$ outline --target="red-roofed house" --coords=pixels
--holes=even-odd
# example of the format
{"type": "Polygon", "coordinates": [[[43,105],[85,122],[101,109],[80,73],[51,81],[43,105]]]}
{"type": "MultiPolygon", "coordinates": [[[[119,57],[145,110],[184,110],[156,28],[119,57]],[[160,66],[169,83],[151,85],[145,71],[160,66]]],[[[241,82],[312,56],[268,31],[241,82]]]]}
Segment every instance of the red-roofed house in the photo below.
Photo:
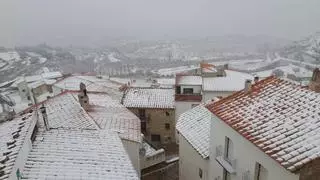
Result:
{"type": "Polygon", "coordinates": [[[245,89],[211,104],[205,106],[214,114],[211,121],[210,142],[210,148],[209,179],[221,179],[236,180],[240,179],[251,180],[304,180],[319,179],[320,175],[320,110],[320,94],[308,89],[274,77],[269,77],[252,85],[246,84],[245,89]]]}

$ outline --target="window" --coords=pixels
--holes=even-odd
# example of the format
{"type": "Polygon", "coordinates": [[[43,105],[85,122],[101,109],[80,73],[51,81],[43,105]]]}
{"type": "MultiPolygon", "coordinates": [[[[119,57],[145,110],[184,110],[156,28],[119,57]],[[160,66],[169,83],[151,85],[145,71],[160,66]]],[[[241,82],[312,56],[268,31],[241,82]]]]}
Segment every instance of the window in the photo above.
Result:
{"type": "Polygon", "coordinates": [[[168,130],[170,129],[170,124],[169,123],[165,123],[165,129],[168,130]]]}
{"type": "Polygon", "coordinates": [[[159,143],[160,139],[160,135],[155,134],[151,134],[151,141],[158,141],[159,143]]]}
{"type": "Polygon", "coordinates": [[[167,110],[165,113],[166,113],[166,116],[170,116],[170,114],[167,110]]]}
{"type": "Polygon", "coordinates": [[[87,101],[84,101],[84,103],[87,103],[87,101]]]}
{"type": "Polygon", "coordinates": [[[138,112],[139,110],[138,114],[139,112],[139,117],[141,120],[145,120],[146,115],[145,114],[145,109],[139,109],[138,112]]]}
{"type": "Polygon", "coordinates": [[[31,100],[30,96],[27,96],[27,100],[31,100]]]}
{"type": "Polygon", "coordinates": [[[193,88],[184,88],[183,90],[183,94],[193,94],[193,88]]]}
{"type": "Polygon", "coordinates": [[[181,87],[180,86],[176,86],[176,94],[181,94],[181,87]]]}
{"type": "Polygon", "coordinates": [[[25,89],[22,89],[22,92],[25,92],[25,89]]]}
{"type": "Polygon", "coordinates": [[[227,137],[225,139],[225,159],[230,162],[231,162],[231,161],[233,158],[233,144],[232,140],[227,137]]]}
{"type": "Polygon", "coordinates": [[[199,168],[199,176],[202,180],[203,173],[201,168],[199,168]]]}
{"type": "Polygon", "coordinates": [[[229,172],[225,169],[223,169],[223,180],[231,180],[231,176],[229,172]]]}
{"type": "Polygon", "coordinates": [[[261,164],[257,163],[256,162],[255,169],[255,176],[254,180],[267,180],[267,177],[268,173],[267,169],[262,166],[261,164]]]}

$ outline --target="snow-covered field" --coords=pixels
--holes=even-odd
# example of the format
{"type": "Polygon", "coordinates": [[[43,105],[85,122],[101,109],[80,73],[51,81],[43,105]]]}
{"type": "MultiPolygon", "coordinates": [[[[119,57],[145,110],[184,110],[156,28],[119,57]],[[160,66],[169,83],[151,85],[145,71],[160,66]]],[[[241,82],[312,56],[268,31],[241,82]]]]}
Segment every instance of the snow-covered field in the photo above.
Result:
{"type": "Polygon", "coordinates": [[[291,64],[290,64],[286,66],[281,66],[274,69],[264,71],[256,72],[255,74],[260,77],[267,77],[271,75],[272,75],[274,70],[281,70],[284,74],[285,77],[290,74],[292,74],[296,76],[297,77],[311,77],[312,75],[312,71],[310,71],[307,69],[291,64]]]}
{"type": "Polygon", "coordinates": [[[17,61],[21,60],[20,56],[17,52],[13,51],[11,52],[0,52],[0,58],[6,61],[10,61],[14,60],[12,61],[17,61]]]}

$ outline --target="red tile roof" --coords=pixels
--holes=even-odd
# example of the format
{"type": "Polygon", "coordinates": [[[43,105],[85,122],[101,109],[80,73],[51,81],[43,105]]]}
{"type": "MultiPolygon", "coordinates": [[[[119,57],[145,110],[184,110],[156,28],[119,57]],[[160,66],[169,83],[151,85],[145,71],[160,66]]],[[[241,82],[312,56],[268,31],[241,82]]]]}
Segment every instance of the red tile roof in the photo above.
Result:
{"type": "Polygon", "coordinates": [[[201,102],[202,100],[202,96],[201,94],[197,95],[180,94],[179,94],[176,94],[175,97],[175,101],[184,101],[189,102],[187,101],[194,102],[201,102]]]}
{"type": "Polygon", "coordinates": [[[288,170],[294,172],[299,169],[304,165],[320,156],[320,94],[314,92],[284,80],[279,79],[272,76],[254,84],[249,92],[240,91],[217,102],[207,105],[208,109],[223,121],[259,148],[265,153],[275,160],[288,170]]]}

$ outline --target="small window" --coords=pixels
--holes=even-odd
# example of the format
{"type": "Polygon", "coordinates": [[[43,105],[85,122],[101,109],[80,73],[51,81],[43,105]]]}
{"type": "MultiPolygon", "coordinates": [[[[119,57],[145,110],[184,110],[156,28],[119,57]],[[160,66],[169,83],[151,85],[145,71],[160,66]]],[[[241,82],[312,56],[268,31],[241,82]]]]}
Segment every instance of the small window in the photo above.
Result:
{"type": "Polygon", "coordinates": [[[166,111],[165,114],[166,112],[166,116],[170,116],[170,113],[166,111]]]}
{"type": "Polygon", "coordinates": [[[181,87],[180,86],[176,86],[176,94],[181,94],[181,87]]]}
{"type": "Polygon", "coordinates": [[[226,160],[230,162],[233,158],[233,144],[232,140],[227,137],[225,139],[225,156],[226,160]]]}
{"type": "Polygon", "coordinates": [[[27,96],[27,100],[31,100],[30,96],[27,96]]]}
{"type": "Polygon", "coordinates": [[[22,89],[22,92],[25,92],[25,89],[22,89]]]}
{"type": "Polygon", "coordinates": [[[256,163],[255,168],[255,176],[254,180],[267,180],[267,177],[268,173],[267,169],[260,164],[258,163],[256,163]]]}
{"type": "Polygon", "coordinates": [[[199,176],[202,180],[203,172],[201,168],[199,168],[199,169],[199,176]]]}
{"type": "Polygon", "coordinates": [[[169,123],[165,123],[165,126],[166,130],[170,130],[170,124],[169,123]]]}
{"type": "Polygon", "coordinates": [[[193,88],[184,88],[183,90],[183,94],[193,94],[193,88]]]}
{"type": "Polygon", "coordinates": [[[84,101],[84,103],[87,103],[87,101],[84,101]]]}
{"type": "Polygon", "coordinates": [[[160,142],[160,135],[156,134],[151,134],[151,141],[156,141],[160,142]]]}

